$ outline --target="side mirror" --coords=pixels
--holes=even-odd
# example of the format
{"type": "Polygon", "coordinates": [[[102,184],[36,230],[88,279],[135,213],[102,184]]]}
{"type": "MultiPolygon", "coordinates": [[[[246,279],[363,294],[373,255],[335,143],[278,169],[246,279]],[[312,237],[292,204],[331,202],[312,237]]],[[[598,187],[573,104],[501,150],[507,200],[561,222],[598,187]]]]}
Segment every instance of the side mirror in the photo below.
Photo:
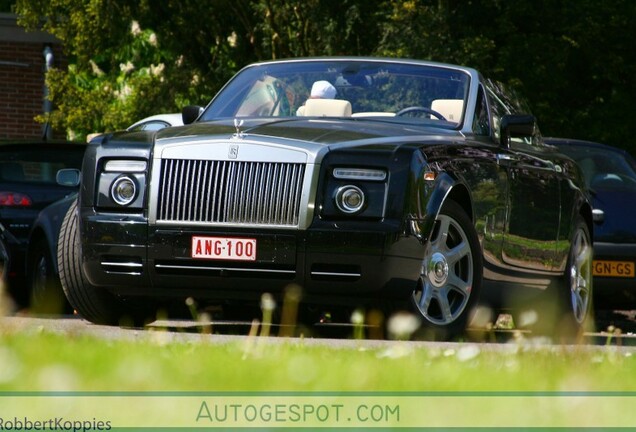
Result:
{"type": "Polygon", "coordinates": [[[519,137],[523,138],[527,137],[531,137],[535,135],[536,127],[536,118],[531,115],[505,115],[501,118],[500,127],[500,135],[501,145],[508,147],[511,138],[519,137]]]}
{"type": "Polygon", "coordinates": [[[185,126],[192,123],[200,116],[203,111],[203,107],[192,105],[183,108],[182,113],[182,119],[185,126]]]}
{"type": "Polygon", "coordinates": [[[57,172],[56,177],[56,181],[58,185],[73,187],[80,185],[80,170],[74,169],[68,168],[70,169],[61,169],[57,172]]]}

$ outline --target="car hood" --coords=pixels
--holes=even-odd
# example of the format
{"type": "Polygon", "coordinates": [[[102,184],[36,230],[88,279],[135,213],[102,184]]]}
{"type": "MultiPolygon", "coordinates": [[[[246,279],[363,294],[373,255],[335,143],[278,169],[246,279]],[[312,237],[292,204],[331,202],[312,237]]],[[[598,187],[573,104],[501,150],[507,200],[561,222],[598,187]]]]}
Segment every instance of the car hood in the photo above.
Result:
{"type": "Polygon", "coordinates": [[[157,133],[156,140],[173,140],[181,138],[186,141],[194,137],[199,139],[205,136],[217,138],[230,138],[239,132],[245,137],[256,138],[257,136],[301,141],[327,145],[338,143],[346,143],[357,142],[361,144],[365,143],[388,142],[410,140],[420,140],[435,137],[448,139],[451,137],[462,138],[461,134],[453,129],[433,126],[429,124],[417,125],[410,123],[400,122],[391,117],[380,120],[376,119],[372,120],[360,118],[339,119],[295,118],[288,118],[277,120],[268,119],[244,120],[237,128],[233,119],[220,120],[212,122],[196,123],[182,127],[163,129],[157,133]]]}
{"type": "Polygon", "coordinates": [[[601,209],[604,213],[604,219],[603,223],[594,225],[594,240],[598,242],[625,243],[636,243],[636,189],[595,189],[594,194],[593,205],[595,209],[601,209]]]}

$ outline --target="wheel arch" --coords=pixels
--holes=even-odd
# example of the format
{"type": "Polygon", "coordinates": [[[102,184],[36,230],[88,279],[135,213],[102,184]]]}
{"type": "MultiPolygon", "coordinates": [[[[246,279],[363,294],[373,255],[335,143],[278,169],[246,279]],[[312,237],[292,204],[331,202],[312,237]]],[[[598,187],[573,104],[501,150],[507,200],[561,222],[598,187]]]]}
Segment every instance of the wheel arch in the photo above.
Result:
{"type": "Polygon", "coordinates": [[[585,222],[588,228],[591,237],[593,238],[594,226],[593,218],[592,213],[592,207],[589,202],[586,201],[582,203],[579,209],[579,213],[585,222]]]}
{"type": "Polygon", "coordinates": [[[445,199],[451,199],[461,206],[468,216],[473,223],[474,221],[474,216],[472,199],[467,187],[462,183],[456,183],[450,190],[445,199]]]}
{"type": "Polygon", "coordinates": [[[42,240],[46,240],[46,236],[43,229],[37,226],[31,233],[29,237],[27,249],[26,254],[26,259],[24,265],[26,273],[27,275],[31,270],[30,266],[32,258],[34,253],[35,246],[38,242],[42,240]]]}
{"type": "Polygon", "coordinates": [[[25,265],[24,267],[27,275],[32,271],[31,264],[36,245],[41,241],[45,244],[54,273],[58,274],[57,254],[56,250],[49,247],[53,244],[56,248],[57,242],[50,237],[53,235],[41,226],[36,226],[30,234],[26,256],[25,265]]]}
{"type": "Polygon", "coordinates": [[[424,216],[422,221],[421,228],[423,232],[428,234],[432,230],[434,223],[442,208],[445,202],[450,199],[457,203],[466,213],[469,219],[474,223],[474,215],[472,198],[467,186],[463,183],[444,171],[438,175],[435,181],[435,184],[427,199],[425,209],[421,212],[424,216]]]}

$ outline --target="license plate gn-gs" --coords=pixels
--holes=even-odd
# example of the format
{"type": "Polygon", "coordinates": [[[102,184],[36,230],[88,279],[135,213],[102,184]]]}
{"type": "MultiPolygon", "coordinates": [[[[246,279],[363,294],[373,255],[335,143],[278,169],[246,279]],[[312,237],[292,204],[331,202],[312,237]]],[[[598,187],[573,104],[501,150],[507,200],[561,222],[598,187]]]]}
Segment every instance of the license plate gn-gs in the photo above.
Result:
{"type": "Polygon", "coordinates": [[[632,278],[636,275],[634,262],[626,261],[598,260],[593,260],[593,276],[628,278],[632,278]]]}

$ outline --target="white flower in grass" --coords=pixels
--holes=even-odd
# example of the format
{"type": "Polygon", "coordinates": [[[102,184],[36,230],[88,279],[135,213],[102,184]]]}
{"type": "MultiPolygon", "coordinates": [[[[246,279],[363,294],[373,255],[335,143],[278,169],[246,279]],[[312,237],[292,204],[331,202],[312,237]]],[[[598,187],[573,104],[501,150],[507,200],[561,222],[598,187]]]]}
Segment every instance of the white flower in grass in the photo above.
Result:
{"type": "Polygon", "coordinates": [[[405,312],[399,312],[389,318],[387,329],[389,334],[390,338],[395,339],[406,340],[410,338],[420,325],[420,320],[415,315],[405,312]]]}
{"type": "Polygon", "coordinates": [[[22,365],[19,359],[11,349],[3,347],[0,347],[0,365],[3,365],[0,369],[0,383],[6,383],[10,382],[17,377],[22,368],[22,365]]]}
{"type": "Polygon", "coordinates": [[[53,364],[45,367],[40,370],[37,376],[37,379],[39,390],[46,391],[71,391],[79,389],[80,378],[74,369],[67,365],[61,364],[53,364]]]}
{"type": "Polygon", "coordinates": [[[462,347],[457,351],[456,357],[459,361],[463,362],[471,360],[477,357],[480,353],[480,349],[475,345],[467,345],[462,347]]]}
{"type": "Polygon", "coordinates": [[[411,355],[414,351],[412,346],[404,342],[399,342],[393,345],[382,351],[376,356],[379,358],[387,358],[394,359],[406,357],[411,355]]]}
{"type": "Polygon", "coordinates": [[[364,323],[364,314],[359,310],[355,310],[352,314],[350,318],[352,324],[356,325],[360,325],[364,323]]]}
{"type": "Polygon", "coordinates": [[[262,295],[261,300],[261,309],[265,311],[272,311],[275,309],[276,305],[275,301],[272,295],[268,293],[266,293],[262,295]]]}

